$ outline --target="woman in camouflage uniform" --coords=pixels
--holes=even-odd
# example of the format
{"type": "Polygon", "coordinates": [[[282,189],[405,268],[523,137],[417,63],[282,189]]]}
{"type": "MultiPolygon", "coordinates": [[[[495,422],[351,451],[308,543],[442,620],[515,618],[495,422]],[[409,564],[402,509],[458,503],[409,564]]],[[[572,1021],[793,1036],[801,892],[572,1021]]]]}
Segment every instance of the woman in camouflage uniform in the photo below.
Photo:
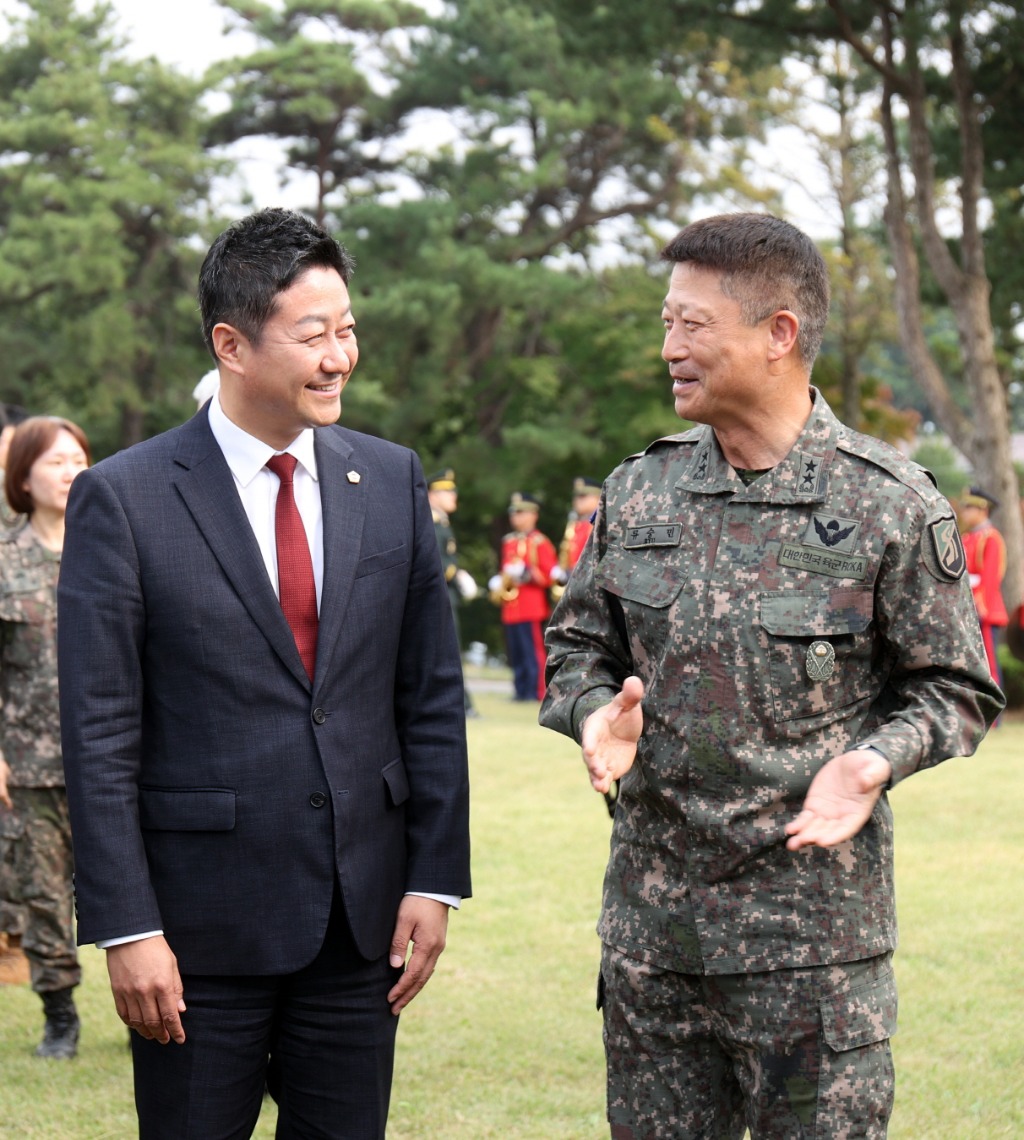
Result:
{"type": "Polygon", "coordinates": [[[14,511],[27,517],[21,527],[0,537],[0,830],[4,834],[8,872],[6,888],[25,909],[24,951],[29,961],[32,987],[42,997],[46,1018],[45,1036],[36,1050],[38,1056],[65,1059],[75,1056],[80,1026],[72,995],[81,975],[75,947],[72,895],[72,853],[60,742],[56,648],[56,590],[64,533],[64,516],[71,482],[90,462],[88,441],[79,426],[56,417],[32,417],[20,425],[12,438],[5,475],[6,498],[14,511]]]}

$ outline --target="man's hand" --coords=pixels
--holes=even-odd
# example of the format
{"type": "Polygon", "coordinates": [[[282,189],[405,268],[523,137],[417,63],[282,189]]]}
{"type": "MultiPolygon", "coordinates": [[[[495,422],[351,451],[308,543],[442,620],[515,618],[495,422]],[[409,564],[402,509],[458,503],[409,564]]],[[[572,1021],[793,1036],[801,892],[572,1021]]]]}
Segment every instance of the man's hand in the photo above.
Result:
{"type": "Polygon", "coordinates": [[[637,743],[643,730],[643,716],[641,704],[644,694],[643,683],[637,676],[626,677],[619,694],[609,703],[595,710],[584,722],[582,734],[582,752],[594,789],[603,794],[609,791],[611,785],[629,770],[635,758],[637,743]]]}
{"type": "Polygon", "coordinates": [[[10,775],[10,770],[9,766],[4,758],[0,755],[0,804],[4,805],[8,810],[13,810],[13,803],[10,796],[8,786],[10,775]]]}
{"type": "Polygon", "coordinates": [[[432,974],[438,959],[445,946],[449,907],[445,903],[415,895],[406,895],[400,905],[391,944],[390,961],[393,967],[406,966],[402,976],[388,995],[392,1013],[398,1015],[422,989],[432,974]],[[406,963],[406,954],[411,941],[414,950],[406,963]]]}
{"type": "Polygon", "coordinates": [[[880,754],[872,750],[852,750],[833,759],[823,766],[813,779],[800,814],[786,826],[787,848],[794,851],[809,845],[828,847],[835,846],[855,836],[869,819],[884,787],[892,776],[891,764],[880,754]]]}
{"type": "Polygon", "coordinates": [[[125,1024],[144,1038],[166,1044],[171,1040],[179,1044],[185,1042],[185,1033],[179,1015],[187,1010],[183,998],[183,988],[175,957],[162,935],[116,945],[106,950],[108,972],[118,1015],[125,1024]]]}

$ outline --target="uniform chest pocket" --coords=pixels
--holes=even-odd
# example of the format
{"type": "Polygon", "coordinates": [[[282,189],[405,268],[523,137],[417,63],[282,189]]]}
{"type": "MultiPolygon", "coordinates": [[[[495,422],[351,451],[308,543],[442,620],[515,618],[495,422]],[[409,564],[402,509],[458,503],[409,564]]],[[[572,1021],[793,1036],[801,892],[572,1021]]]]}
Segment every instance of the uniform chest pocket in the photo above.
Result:
{"type": "Polygon", "coordinates": [[[37,582],[29,592],[9,592],[0,597],[0,620],[3,661],[5,665],[24,670],[38,669],[49,647],[54,642],[56,625],[56,609],[52,587],[46,582],[37,582]]]}
{"type": "Polygon", "coordinates": [[[773,593],[761,595],[760,621],[768,642],[772,707],[775,723],[784,723],[827,714],[867,698],[872,694],[873,596],[871,588],[845,588],[813,594],[773,593]]]}
{"type": "Polygon", "coordinates": [[[676,565],[670,562],[667,556],[662,559],[634,556],[617,550],[608,552],[598,565],[595,572],[595,581],[598,586],[621,599],[655,609],[665,609],[673,602],[683,585],[683,579],[676,565]]]}

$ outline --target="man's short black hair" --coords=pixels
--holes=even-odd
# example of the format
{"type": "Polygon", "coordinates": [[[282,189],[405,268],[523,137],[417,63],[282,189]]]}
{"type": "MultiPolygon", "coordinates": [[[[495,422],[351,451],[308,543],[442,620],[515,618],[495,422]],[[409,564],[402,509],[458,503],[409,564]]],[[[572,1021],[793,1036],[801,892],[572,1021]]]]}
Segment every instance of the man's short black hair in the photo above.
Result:
{"type": "Polygon", "coordinates": [[[198,291],[204,339],[211,356],[217,360],[212,341],[212,330],[220,322],[226,323],[239,330],[255,345],[259,344],[265,324],[276,310],[276,298],[308,270],[315,268],[335,269],[347,286],[354,268],[354,261],[341,244],[325,230],[303,215],[280,208],[265,208],[233,224],[213,242],[200,269],[198,291]]]}

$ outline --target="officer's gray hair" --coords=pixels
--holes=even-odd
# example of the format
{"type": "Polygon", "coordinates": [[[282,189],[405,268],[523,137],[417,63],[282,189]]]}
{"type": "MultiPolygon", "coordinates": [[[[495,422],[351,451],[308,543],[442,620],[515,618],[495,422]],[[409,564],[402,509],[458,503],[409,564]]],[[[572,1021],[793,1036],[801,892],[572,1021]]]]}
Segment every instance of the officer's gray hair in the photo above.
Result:
{"type": "Polygon", "coordinates": [[[820,251],[803,231],[773,215],[756,213],[722,214],[696,221],[683,229],[661,250],[661,259],[675,263],[688,262],[722,274],[722,291],[740,304],[743,319],[752,326],[781,309],[792,311],[799,320],[798,350],[809,372],[820,348],[829,312],[830,294],[828,271],[820,251]]]}

